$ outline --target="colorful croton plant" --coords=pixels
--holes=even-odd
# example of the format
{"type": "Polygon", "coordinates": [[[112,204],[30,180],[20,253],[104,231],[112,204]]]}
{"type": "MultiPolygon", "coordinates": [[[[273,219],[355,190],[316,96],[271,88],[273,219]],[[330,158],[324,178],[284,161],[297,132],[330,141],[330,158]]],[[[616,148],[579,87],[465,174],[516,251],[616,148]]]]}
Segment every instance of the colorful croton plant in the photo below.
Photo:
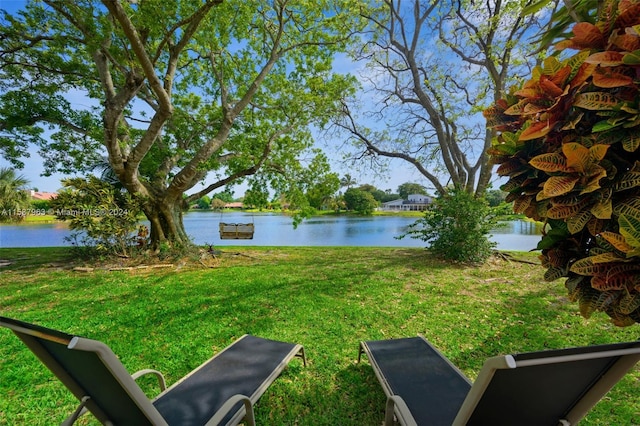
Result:
{"type": "Polygon", "coordinates": [[[507,201],[513,201],[514,211],[546,224],[540,245],[542,265],[547,268],[544,279],[551,281],[566,276],[565,285],[572,300],[577,301],[582,315],[588,318],[595,311],[605,311],[617,326],[628,326],[640,321],[640,149],[640,1],[623,0],[618,2],[605,2],[595,24],[583,22],[574,25],[572,37],[557,44],[554,53],[534,69],[530,80],[484,112],[489,126],[497,130],[498,135],[489,151],[493,162],[499,165],[496,173],[509,179],[501,188],[508,193],[507,201]]]}

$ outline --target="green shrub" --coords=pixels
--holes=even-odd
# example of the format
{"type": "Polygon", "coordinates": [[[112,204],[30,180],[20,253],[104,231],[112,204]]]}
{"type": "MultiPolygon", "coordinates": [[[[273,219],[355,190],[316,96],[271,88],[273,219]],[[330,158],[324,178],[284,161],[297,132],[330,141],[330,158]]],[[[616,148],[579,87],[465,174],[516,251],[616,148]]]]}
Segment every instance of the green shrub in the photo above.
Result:
{"type": "Polygon", "coordinates": [[[30,205],[31,203],[31,208],[37,211],[43,212],[47,212],[51,209],[51,204],[49,200],[31,200],[30,205]]]}
{"type": "Polygon", "coordinates": [[[477,199],[472,195],[464,191],[456,189],[451,189],[446,193],[436,198],[430,208],[425,212],[425,216],[412,225],[407,233],[413,238],[420,239],[428,243],[430,249],[434,254],[447,260],[468,263],[480,263],[485,261],[491,254],[495,244],[488,239],[488,235],[494,223],[492,211],[485,199],[477,199]]]}
{"type": "Polygon", "coordinates": [[[63,184],[65,188],[58,196],[51,201],[52,208],[57,218],[69,222],[71,229],[75,231],[70,238],[72,242],[92,249],[101,254],[111,254],[129,256],[133,247],[138,243],[135,233],[138,224],[139,206],[129,193],[119,189],[91,175],[88,179],[76,178],[64,180],[63,184]]]}

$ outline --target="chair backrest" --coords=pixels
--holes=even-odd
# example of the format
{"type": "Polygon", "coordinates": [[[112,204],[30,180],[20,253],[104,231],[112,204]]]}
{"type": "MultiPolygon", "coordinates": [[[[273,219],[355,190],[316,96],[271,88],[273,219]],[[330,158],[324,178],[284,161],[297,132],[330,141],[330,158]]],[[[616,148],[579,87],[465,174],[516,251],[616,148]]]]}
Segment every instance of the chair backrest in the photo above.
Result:
{"type": "Polygon", "coordinates": [[[457,415],[454,424],[484,425],[516,424],[521,425],[541,425],[576,424],[640,359],[640,341],[529,353],[490,358],[485,363],[457,415]]]}
{"type": "Polygon", "coordinates": [[[87,409],[103,424],[114,424],[159,425],[167,424],[108,346],[101,342],[67,334],[55,330],[0,316],[0,325],[11,329],[31,350],[65,385],[80,401],[86,396],[90,398],[86,404],[87,409]]]}

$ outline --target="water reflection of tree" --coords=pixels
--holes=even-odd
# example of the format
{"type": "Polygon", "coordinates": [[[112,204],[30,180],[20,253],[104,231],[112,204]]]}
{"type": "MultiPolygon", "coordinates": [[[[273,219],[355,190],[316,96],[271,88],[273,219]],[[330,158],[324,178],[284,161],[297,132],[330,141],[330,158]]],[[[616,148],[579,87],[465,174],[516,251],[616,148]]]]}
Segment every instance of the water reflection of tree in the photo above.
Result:
{"type": "Polygon", "coordinates": [[[528,235],[541,235],[543,227],[543,224],[539,222],[523,220],[514,220],[510,221],[500,222],[492,231],[493,234],[505,234],[528,235]]]}

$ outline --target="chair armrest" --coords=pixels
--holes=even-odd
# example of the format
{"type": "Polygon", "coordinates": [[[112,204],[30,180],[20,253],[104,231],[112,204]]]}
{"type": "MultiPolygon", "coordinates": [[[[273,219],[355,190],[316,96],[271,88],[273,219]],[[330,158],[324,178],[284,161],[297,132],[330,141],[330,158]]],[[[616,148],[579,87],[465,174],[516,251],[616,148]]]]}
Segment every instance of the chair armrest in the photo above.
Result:
{"type": "Polygon", "coordinates": [[[408,426],[417,426],[417,424],[404,400],[398,395],[392,395],[388,397],[386,405],[384,426],[392,426],[394,422],[394,414],[396,414],[401,425],[408,426]]]}
{"type": "Polygon", "coordinates": [[[253,409],[251,401],[248,397],[240,394],[237,394],[230,397],[215,414],[207,423],[206,425],[216,426],[220,424],[222,420],[235,406],[239,402],[243,402],[245,406],[245,410],[246,412],[245,416],[246,424],[249,426],[255,426],[255,418],[253,409]]]}
{"type": "Polygon", "coordinates": [[[153,374],[157,377],[161,391],[164,391],[166,388],[166,382],[164,376],[158,371],[151,369],[143,369],[132,374],[131,377],[135,380],[139,379],[138,378],[147,374],[153,374]]]}

